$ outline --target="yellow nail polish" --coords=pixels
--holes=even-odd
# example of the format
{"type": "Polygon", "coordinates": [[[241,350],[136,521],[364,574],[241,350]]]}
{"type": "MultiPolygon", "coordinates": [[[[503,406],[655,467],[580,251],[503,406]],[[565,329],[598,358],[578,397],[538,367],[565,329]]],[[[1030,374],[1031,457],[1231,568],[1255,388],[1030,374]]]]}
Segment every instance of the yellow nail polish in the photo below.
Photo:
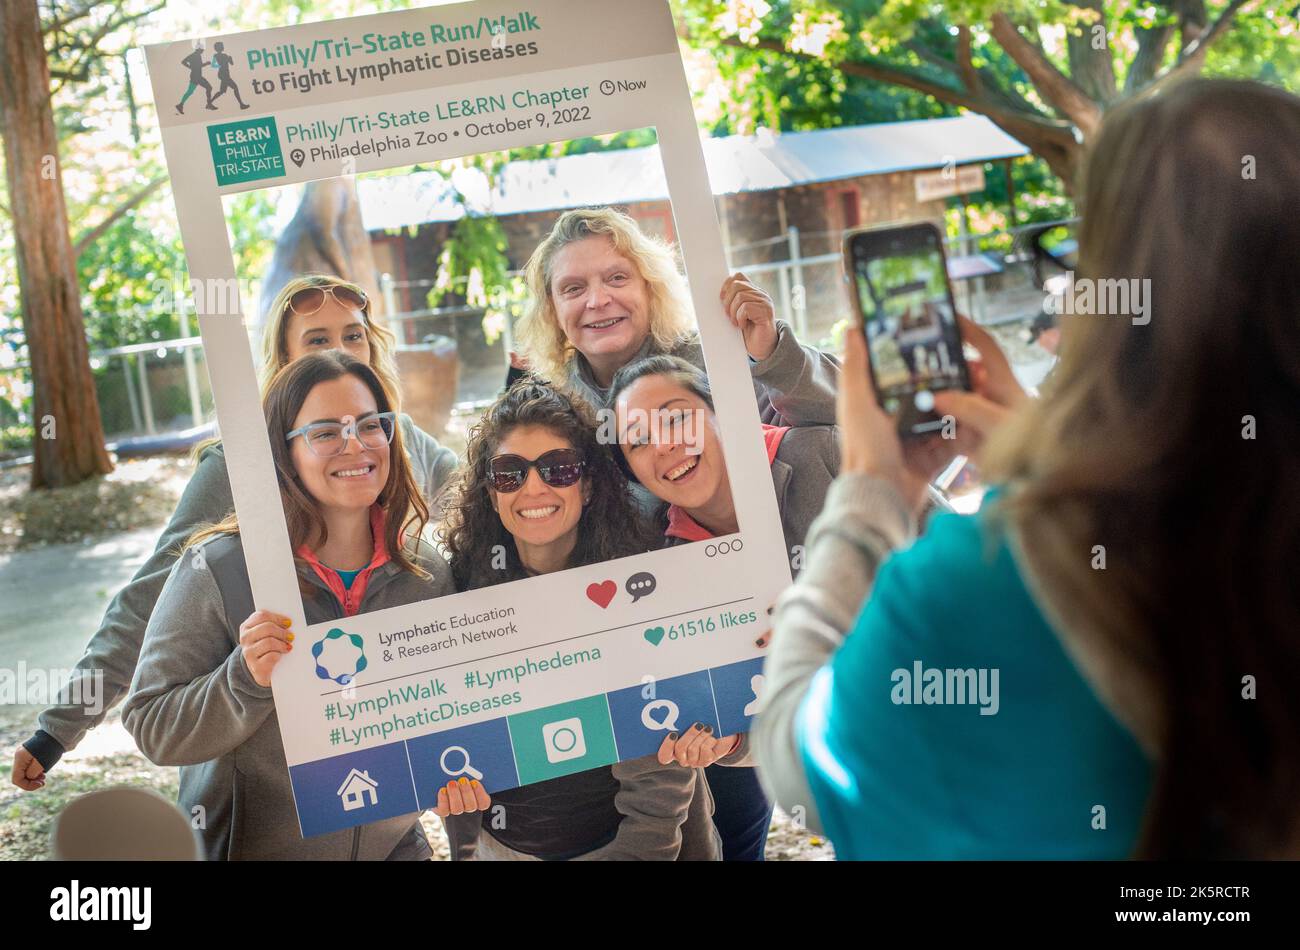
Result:
{"type": "Polygon", "coordinates": [[[286,638],[288,642],[292,643],[295,638],[295,636],[292,632],[288,633],[286,638]]]}
{"type": "Polygon", "coordinates": [[[283,627],[288,628],[291,626],[291,620],[288,618],[284,618],[279,622],[283,627]]]}
{"type": "Polygon", "coordinates": [[[472,787],[476,788],[480,787],[480,783],[476,780],[472,780],[470,783],[472,787]]]}
{"type": "Polygon", "coordinates": [[[469,780],[463,776],[459,779],[459,783],[464,786],[469,784],[469,780]]]}

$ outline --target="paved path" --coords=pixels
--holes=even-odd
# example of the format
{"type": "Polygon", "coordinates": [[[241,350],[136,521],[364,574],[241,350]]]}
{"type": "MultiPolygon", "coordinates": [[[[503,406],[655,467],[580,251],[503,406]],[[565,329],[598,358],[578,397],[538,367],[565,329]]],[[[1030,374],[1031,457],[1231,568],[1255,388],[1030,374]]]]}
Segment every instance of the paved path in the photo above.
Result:
{"type": "Polygon", "coordinates": [[[21,661],[29,668],[70,668],[79,659],[90,636],[96,631],[109,602],[152,552],[161,527],[151,527],[91,543],[54,545],[0,555],[0,668],[15,670],[21,661]]]}

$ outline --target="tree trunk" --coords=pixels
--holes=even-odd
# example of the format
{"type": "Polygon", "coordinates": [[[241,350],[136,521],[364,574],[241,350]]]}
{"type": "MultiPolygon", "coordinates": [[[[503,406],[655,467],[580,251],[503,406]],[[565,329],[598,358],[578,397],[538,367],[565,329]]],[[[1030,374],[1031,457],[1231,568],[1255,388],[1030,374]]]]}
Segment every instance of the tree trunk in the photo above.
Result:
{"type": "Polygon", "coordinates": [[[67,486],[113,470],[106,450],[88,350],[58,158],[58,147],[49,92],[49,72],[36,0],[5,0],[0,5],[0,132],[3,136],[7,183],[13,222],[22,314],[34,388],[34,461],[31,488],[67,486]]]}
{"type": "Polygon", "coordinates": [[[264,279],[259,310],[259,321],[265,323],[268,306],[275,295],[289,279],[307,274],[327,274],[341,277],[360,285],[372,299],[371,312],[373,316],[383,315],[383,303],[378,284],[378,275],[368,233],[364,229],[355,182],[350,178],[331,178],[312,182],[307,185],[295,215],[277,242],[270,267],[264,279]]]}

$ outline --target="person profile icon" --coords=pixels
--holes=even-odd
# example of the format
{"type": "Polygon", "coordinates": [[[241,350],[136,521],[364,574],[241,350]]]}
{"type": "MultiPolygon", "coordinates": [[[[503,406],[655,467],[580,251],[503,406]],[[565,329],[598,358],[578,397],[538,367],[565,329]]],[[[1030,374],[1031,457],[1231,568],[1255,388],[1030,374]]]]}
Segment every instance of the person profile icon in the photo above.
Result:
{"type": "Polygon", "coordinates": [[[764,688],[765,678],[762,674],[755,674],[750,681],[750,687],[753,697],[746,705],[743,710],[743,715],[748,717],[754,715],[758,712],[761,700],[762,692],[764,688]]]}
{"type": "Polygon", "coordinates": [[[215,103],[227,90],[233,91],[242,111],[251,107],[243,101],[237,84],[232,79],[230,75],[230,68],[234,61],[233,57],[224,52],[224,43],[219,41],[214,44],[214,53],[211,65],[217,69],[220,86],[217,92],[211,96],[211,102],[215,103]]]}
{"type": "Polygon", "coordinates": [[[213,91],[211,85],[203,75],[204,61],[204,43],[200,40],[195,42],[193,51],[181,61],[181,65],[189,68],[189,86],[176,107],[177,114],[184,115],[183,109],[184,105],[195,89],[201,87],[205,90],[206,102],[205,108],[212,110],[217,109],[213,104],[213,91]]]}

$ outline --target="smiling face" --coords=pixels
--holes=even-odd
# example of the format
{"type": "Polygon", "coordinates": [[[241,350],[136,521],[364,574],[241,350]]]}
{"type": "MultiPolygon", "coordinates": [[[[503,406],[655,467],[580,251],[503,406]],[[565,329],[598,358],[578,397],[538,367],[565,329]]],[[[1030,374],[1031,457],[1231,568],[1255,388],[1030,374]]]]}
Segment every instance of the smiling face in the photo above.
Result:
{"type": "MultiPolygon", "coordinates": [[[[571,486],[556,488],[545,483],[536,469],[532,467],[523,486],[516,492],[499,492],[489,486],[489,495],[505,529],[513,536],[523,555],[523,549],[561,545],[571,548],[576,541],[579,521],[589,493],[589,482],[585,477],[571,486]]],[[[510,431],[500,443],[494,455],[516,455],[531,461],[552,450],[574,448],[567,439],[544,428],[536,426],[523,426],[510,431]]]]}
{"type": "Polygon", "coordinates": [[[594,235],[568,244],[554,255],[551,268],[550,292],[561,328],[570,343],[585,356],[599,374],[610,376],[637,352],[650,332],[650,288],[632,261],[617,252],[609,236],[594,235]]]}
{"type": "Polygon", "coordinates": [[[702,508],[714,501],[721,491],[727,491],[726,470],[715,416],[704,400],[669,377],[650,375],[636,380],[620,394],[617,406],[620,448],[637,479],[659,499],[688,510],[702,508]]]}
{"type": "Polygon", "coordinates": [[[369,365],[371,356],[365,324],[366,317],[361,311],[345,307],[333,296],[326,295],[322,308],[309,316],[302,316],[291,311],[285,318],[285,347],[289,360],[293,361],[310,352],[333,349],[343,350],[369,365]]]}
{"type": "MultiPolygon", "coordinates": [[[[367,509],[376,502],[388,480],[391,444],[377,449],[363,447],[355,438],[348,438],[343,454],[328,458],[317,457],[309,447],[305,437],[300,435],[293,439],[290,448],[292,462],[303,487],[322,507],[344,510],[367,509]]],[[[319,421],[342,422],[345,416],[351,416],[360,424],[366,416],[380,411],[369,388],[356,376],[348,374],[335,379],[317,384],[308,395],[292,424],[292,430],[319,421]]]]}

